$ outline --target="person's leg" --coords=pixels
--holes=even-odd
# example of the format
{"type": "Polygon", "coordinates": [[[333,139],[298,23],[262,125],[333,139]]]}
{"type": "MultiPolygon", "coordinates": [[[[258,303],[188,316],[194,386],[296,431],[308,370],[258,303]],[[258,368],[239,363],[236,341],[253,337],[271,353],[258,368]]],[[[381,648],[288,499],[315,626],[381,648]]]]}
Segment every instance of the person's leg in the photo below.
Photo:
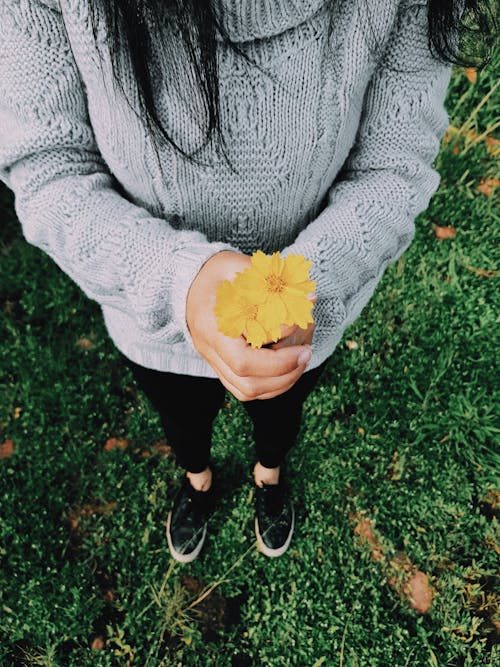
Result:
{"type": "Polygon", "coordinates": [[[254,468],[255,492],[255,533],[259,551],[270,557],[281,556],[289,547],[294,530],[295,512],[286,475],[280,475],[280,467],[284,462],[285,456],[294,444],[300,428],[303,402],[311,391],[326,365],[326,361],[318,367],[304,373],[290,390],[271,399],[242,402],[253,421],[257,461],[254,468]]]}
{"type": "Polygon", "coordinates": [[[191,376],[157,371],[143,367],[124,357],[125,363],[129,366],[138,385],[158,412],[168,441],[173,450],[178,464],[185,469],[193,487],[203,490],[211,485],[207,481],[211,481],[211,474],[209,470],[212,424],[224,400],[225,388],[218,379],[191,376]]]}
{"type": "Polygon", "coordinates": [[[305,372],[289,390],[271,399],[247,401],[243,405],[253,422],[257,463],[254,470],[255,480],[259,485],[263,482],[274,484],[278,482],[280,465],[284,460],[288,451],[293,447],[300,428],[303,403],[314,387],[327,364],[327,359],[319,367],[305,372]]]}

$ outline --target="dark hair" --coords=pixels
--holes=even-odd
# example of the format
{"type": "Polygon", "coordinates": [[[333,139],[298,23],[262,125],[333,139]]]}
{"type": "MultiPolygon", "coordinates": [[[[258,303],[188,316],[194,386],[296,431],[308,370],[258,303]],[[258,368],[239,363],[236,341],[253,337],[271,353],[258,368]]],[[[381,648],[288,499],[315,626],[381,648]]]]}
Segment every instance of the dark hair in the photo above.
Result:
{"type": "MultiPolygon", "coordinates": [[[[215,130],[226,159],[234,171],[223,148],[224,139],[220,124],[216,47],[216,30],[220,33],[220,38],[247,62],[261,69],[229,37],[210,0],[88,0],[94,37],[100,48],[105,47],[111,56],[114,83],[118,84],[129,104],[151,132],[159,164],[158,142],[166,141],[190,161],[197,162],[192,156],[206,145],[215,130]],[[204,117],[205,127],[201,132],[204,143],[188,153],[166,132],[159,119],[155,103],[154,89],[160,85],[169,90],[171,85],[177,85],[185,101],[193,106],[193,119],[198,122],[204,117]],[[132,96],[136,99],[138,108],[131,103],[131,92],[125,92],[123,82],[130,81],[132,75],[136,91],[132,96]],[[97,39],[99,15],[103,17],[106,40],[97,39]],[[196,81],[191,81],[194,72],[196,81]],[[187,77],[182,84],[183,75],[187,77]]],[[[496,21],[487,0],[428,0],[428,45],[434,56],[446,62],[481,67],[490,62],[496,33],[496,21]],[[493,37],[493,46],[488,43],[488,37],[493,37]]],[[[332,7],[341,0],[326,0],[332,7]]],[[[333,29],[333,21],[329,22],[329,38],[333,29]]]]}

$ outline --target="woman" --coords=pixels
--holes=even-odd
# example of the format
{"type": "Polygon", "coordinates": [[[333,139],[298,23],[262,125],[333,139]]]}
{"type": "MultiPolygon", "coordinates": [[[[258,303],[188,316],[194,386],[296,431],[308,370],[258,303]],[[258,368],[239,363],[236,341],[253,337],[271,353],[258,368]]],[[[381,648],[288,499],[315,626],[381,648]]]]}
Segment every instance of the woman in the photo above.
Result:
{"type": "Polygon", "coordinates": [[[440,180],[432,165],[448,120],[443,104],[458,43],[458,27],[464,6],[484,20],[474,0],[463,3],[416,0],[250,0],[205,2],[164,0],[4,0],[0,5],[0,177],[15,193],[15,207],[27,241],[43,249],[101,308],[110,337],[159,413],[168,439],[186,474],[168,517],[167,538],[173,558],[186,563],[200,553],[213,503],[210,445],[211,426],[227,390],[241,401],[253,420],[256,451],[256,535],[261,552],[278,556],[288,548],[294,527],[294,510],[281,468],[299,430],[301,406],[344,333],[370,299],[387,265],[397,260],[413,240],[415,216],[425,209],[440,180]],[[256,250],[300,254],[312,262],[311,276],[316,282],[314,325],[306,330],[283,326],[280,342],[252,350],[243,336],[232,340],[218,331],[213,310],[216,286],[247,267],[256,250]]]}

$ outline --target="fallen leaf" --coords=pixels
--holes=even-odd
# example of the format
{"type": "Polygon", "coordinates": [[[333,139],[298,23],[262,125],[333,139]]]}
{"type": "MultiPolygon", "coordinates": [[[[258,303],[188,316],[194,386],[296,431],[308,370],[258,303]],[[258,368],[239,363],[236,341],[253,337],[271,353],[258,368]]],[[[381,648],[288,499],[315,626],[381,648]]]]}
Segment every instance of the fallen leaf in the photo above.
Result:
{"type": "Polygon", "coordinates": [[[165,438],[162,438],[154,443],[152,447],[157,452],[165,456],[169,456],[172,452],[172,449],[170,445],[168,445],[165,438]]]}
{"type": "Polygon", "coordinates": [[[107,440],[104,446],[104,451],[108,451],[119,448],[121,449],[125,449],[129,446],[130,442],[128,439],[121,439],[112,437],[107,440]]]}
{"type": "Polygon", "coordinates": [[[74,529],[78,528],[79,519],[94,515],[95,514],[104,514],[113,511],[116,507],[116,501],[111,501],[107,503],[101,503],[93,502],[84,504],[84,505],[69,509],[67,515],[70,521],[71,528],[74,529]]]}
{"type": "Polygon", "coordinates": [[[460,134],[460,130],[452,125],[449,125],[442,139],[443,144],[447,144],[448,143],[455,137],[460,134]]]}
{"type": "MultiPolygon", "coordinates": [[[[500,154],[500,140],[497,139],[485,133],[480,134],[473,129],[464,130],[450,125],[447,129],[442,140],[444,146],[454,139],[464,139],[467,144],[476,144],[483,140],[488,153],[495,157],[500,154]]],[[[452,153],[456,154],[460,153],[460,147],[458,143],[452,147],[452,153]]]]}
{"type": "MultiPolygon", "coordinates": [[[[448,144],[451,140],[456,139],[464,139],[469,142],[473,141],[479,137],[479,134],[475,130],[471,129],[465,130],[462,128],[458,128],[451,125],[447,128],[442,140],[443,144],[448,144]]],[[[458,149],[458,146],[454,147],[458,149]]]]}
{"type": "Polygon", "coordinates": [[[490,490],[487,495],[484,499],[484,501],[489,503],[492,507],[492,508],[496,510],[500,504],[500,491],[498,490],[490,490]]]}
{"type": "Polygon", "coordinates": [[[431,606],[434,596],[434,589],[430,584],[427,575],[418,569],[408,580],[405,584],[403,590],[412,608],[420,614],[424,614],[428,612],[431,606]]]}
{"type": "Polygon", "coordinates": [[[366,517],[358,516],[354,528],[354,533],[359,535],[361,543],[368,543],[371,548],[371,556],[374,561],[380,561],[383,557],[383,550],[376,537],[372,527],[372,521],[366,517]]]}
{"type": "Polygon", "coordinates": [[[469,265],[466,265],[466,269],[475,273],[480,276],[490,278],[496,276],[498,273],[498,271],[493,270],[476,268],[469,265]]]}
{"type": "Polygon", "coordinates": [[[401,574],[402,573],[408,573],[412,571],[413,567],[411,562],[406,554],[402,551],[398,551],[395,555],[389,562],[389,566],[393,574],[393,577],[401,574]]]}
{"type": "Polygon", "coordinates": [[[372,559],[378,562],[384,573],[390,586],[398,593],[400,597],[406,599],[410,606],[418,613],[423,614],[428,612],[431,606],[435,591],[429,582],[427,575],[418,569],[404,552],[398,552],[391,560],[387,555],[393,551],[391,544],[383,544],[381,538],[373,531],[372,521],[361,512],[350,514],[350,518],[354,525],[353,532],[359,536],[361,543],[369,546],[372,559]]]}
{"type": "Polygon", "coordinates": [[[86,337],[81,337],[83,338],[79,338],[76,342],[76,345],[87,351],[93,348],[94,344],[90,339],[86,337]]]}
{"type": "Polygon", "coordinates": [[[437,239],[445,239],[454,238],[456,234],[456,230],[450,226],[445,226],[433,225],[434,234],[437,239]]]}
{"type": "Polygon", "coordinates": [[[358,427],[358,432],[360,435],[364,435],[365,433],[365,429],[362,427],[358,427]]]}
{"type": "Polygon", "coordinates": [[[113,601],[114,597],[114,591],[113,589],[109,589],[104,593],[103,598],[105,602],[110,603],[113,601]]]}
{"type": "Polygon", "coordinates": [[[485,142],[487,150],[491,155],[495,157],[500,155],[500,140],[490,136],[485,137],[485,142]]]}
{"type": "Polygon", "coordinates": [[[0,459],[10,458],[9,457],[13,454],[15,447],[14,449],[14,444],[12,440],[10,439],[6,439],[0,446],[0,459]]]}
{"type": "Polygon", "coordinates": [[[477,71],[476,69],[472,67],[467,67],[469,68],[464,68],[464,73],[466,77],[469,81],[470,83],[475,84],[477,80],[477,71]]]}
{"type": "Polygon", "coordinates": [[[13,415],[14,420],[19,418],[21,414],[22,408],[18,407],[15,407],[13,415]]]}
{"type": "Polygon", "coordinates": [[[496,490],[489,490],[486,496],[482,498],[479,504],[480,509],[481,513],[491,519],[494,517],[500,518],[500,491],[496,490]]]}
{"type": "Polygon", "coordinates": [[[411,608],[421,614],[427,613],[430,609],[435,592],[434,588],[430,584],[427,575],[421,571],[415,566],[404,552],[398,552],[394,558],[388,564],[388,583],[400,596],[405,598],[409,603],[411,608]]]}
{"type": "Polygon", "coordinates": [[[490,196],[496,187],[500,186],[500,179],[496,178],[482,178],[479,185],[475,188],[485,196],[490,196]]]}
{"type": "Polygon", "coordinates": [[[404,469],[404,454],[401,458],[397,449],[393,454],[392,460],[388,470],[387,477],[394,481],[401,479],[404,469]]]}
{"type": "Polygon", "coordinates": [[[102,636],[96,636],[92,642],[91,646],[92,650],[103,650],[105,644],[102,636]]]}

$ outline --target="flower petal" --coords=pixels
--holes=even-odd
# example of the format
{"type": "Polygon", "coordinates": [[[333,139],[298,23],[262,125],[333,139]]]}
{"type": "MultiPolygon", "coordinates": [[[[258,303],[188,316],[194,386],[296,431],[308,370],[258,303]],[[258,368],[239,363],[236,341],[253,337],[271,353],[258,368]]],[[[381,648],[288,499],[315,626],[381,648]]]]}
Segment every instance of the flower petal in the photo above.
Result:
{"type": "Polygon", "coordinates": [[[271,263],[270,272],[278,276],[280,276],[285,265],[284,260],[280,256],[280,252],[274,252],[271,257],[271,263]]]}
{"type": "Polygon", "coordinates": [[[283,293],[289,293],[296,296],[303,296],[307,297],[310,293],[314,292],[316,286],[315,281],[306,281],[299,283],[291,284],[286,287],[283,293]]]}
{"type": "Polygon", "coordinates": [[[277,325],[281,325],[287,317],[287,309],[284,302],[279,295],[271,294],[263,305],[259,305],[259,320],[264,323],[264,326],[268,329],[270,329],[277,325]]]}
{"type": "Polygon", "coordinates": [[[244,329],[247,322],[246,318],[241,315],[238,317],[222,317],[218,319],[217,325],[220,332],[230,337],[234,338],[238,338],[242,334],[244,329]]]}
{"type": "Polygon", "coordinates": [[[311,312],[314,305],[312,301],[303,296],[297,297],[288,295],[285,301],[289,317],[284,323],[291,325],[295,324],[302,328],[307,328],[307,325],[314,322],[311,312]]]}
{"type": "Polygon", "coordinates": [[[287,284],[293,284],[305,281],[309,279],[309,270],[312,266],[312,262],[308,261],[301,255],[292,255],[287,256],[285,259],[285,265],[283,271],[283,278],[286,280],[287,284]]]}
{"type": "Polygon", "coordinates": [[[265,254],[260,250],[258,250],[251,256],[251,267],[253,268],[265,276],[271,271],[271,258],[265,254]]]}
{"type": "Polygon", "coordinates": [[[256,319],[264,328],[267,332],[268,336],[268,340],[275,342],[281,338],[281,322],[275,319],[274,310],[267,311],[261,306],[259,306],[258,314],[256,319]]]}
{"type": "Polygon", "coordinates": [[[254,320],[248,320],[246,328],[246,340],[250,343],[252,348],[260,348],[268,339],[267,333],[262,325],[258,321],[254,320]]]}

